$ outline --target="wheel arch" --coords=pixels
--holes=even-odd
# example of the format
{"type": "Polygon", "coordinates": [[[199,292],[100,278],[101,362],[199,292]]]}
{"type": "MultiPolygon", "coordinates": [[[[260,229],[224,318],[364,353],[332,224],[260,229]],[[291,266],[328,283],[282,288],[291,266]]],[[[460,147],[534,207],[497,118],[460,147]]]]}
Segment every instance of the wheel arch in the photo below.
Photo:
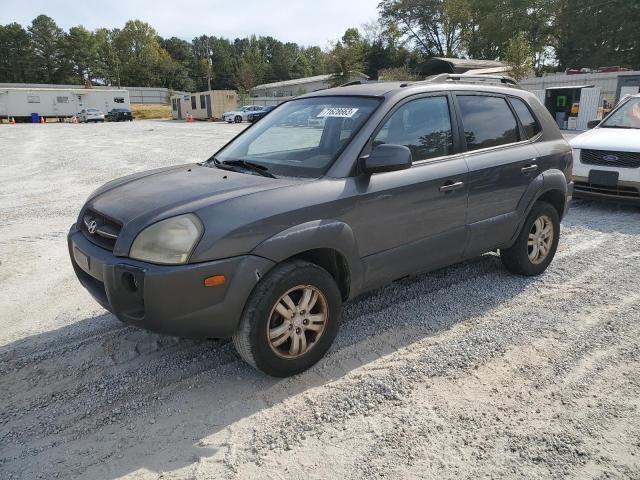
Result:
{"type": "Polygon", "coordinates": [[[543,172],[531,181],[527,190],[523,196],[517,210],[520,217],[517,228],[506,246],[511,246],[518,236],[523,226],[525,220],[528,216],[535,203],[542,200],[551,204],[557,211],[561,220],[566,213],[568,205],[569,187],[566,176],[561,170],[552,169],[543,172]]]}
{"type": "Polygon", "coordinates": [[[357,245],[353,231],[346,223],[335,220],[315,220],[289,228],[275,235],[264,241],[255,248],[252,253],[278,263],[295,258],[311,262],[327,270],[335,279],[339,287],[344,301],[351,298],[358,292],[362,283],[362,275],[363,269],[358,253],[357,245]]]}

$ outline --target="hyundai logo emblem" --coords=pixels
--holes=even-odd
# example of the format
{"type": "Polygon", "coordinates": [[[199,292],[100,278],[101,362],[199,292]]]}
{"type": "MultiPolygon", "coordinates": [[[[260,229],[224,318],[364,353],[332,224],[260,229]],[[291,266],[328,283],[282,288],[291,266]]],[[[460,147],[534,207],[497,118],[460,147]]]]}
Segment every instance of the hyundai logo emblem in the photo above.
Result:
{"type": "Polygon", "coordinates": [[[614,162],[618,160],[619,158],[618,156],[614,155],[606,155],[602,157],[603,160],[609,162],[614,162]]]}
{"type": "Polygon", "coordinates": [[[90,234],[94,234],[97,228],[97,223],[95,220],[91,220],[88,224],[87,227],[88,231],[90,234]]]}

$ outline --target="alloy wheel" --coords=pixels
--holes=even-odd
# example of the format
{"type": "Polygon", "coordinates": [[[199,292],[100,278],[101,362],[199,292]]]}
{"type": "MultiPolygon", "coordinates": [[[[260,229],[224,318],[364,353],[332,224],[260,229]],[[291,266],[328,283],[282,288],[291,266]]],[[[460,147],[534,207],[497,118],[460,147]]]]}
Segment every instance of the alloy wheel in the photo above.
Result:
{"type": "Polygon", "coordinates": [[[535,265],[542,263],[547,257],[552,247],[554,236],[554,227],[550,218],[546,215],[542,215],[534,222],[529,233],[527,247],[529,260],[535,265]]]}
{"type": "Polygon", "coordinates": [[[267,327],[267,334],[270,347],[278,356],[288,359],[297,358],[305,354],[315,346],[325,330],[328,318],[328,304],[324,294],[317,288],[311,285],[299,285],[289,290],[279,298],[272,309],[267,327]]]}

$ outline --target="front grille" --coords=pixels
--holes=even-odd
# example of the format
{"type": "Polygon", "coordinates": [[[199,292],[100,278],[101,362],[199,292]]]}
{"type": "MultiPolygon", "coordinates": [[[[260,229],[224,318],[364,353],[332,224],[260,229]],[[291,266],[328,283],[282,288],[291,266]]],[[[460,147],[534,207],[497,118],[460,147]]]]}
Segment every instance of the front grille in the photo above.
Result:
{"type": "Polygon", "coordinates": [[[623,168],[640,168],[640,152],[625,152],[596,150],[590,150],[586,149],[581,151],[581,163],[590,165],[607,166],[623,168]]]}
{"type": "Polygon", "coordinates": [[[85,237],[93,243],[108,250],[113,251],[114,247],[122,226],[117,222],[95,211],[88,209],[85,213],[81,222],[80,228],[85,237]]]}
{"type": "Polygon", "coordinates": [[[575,182],[574,189],[579,192],[581,191],[591,193],[598,194],[609,195],[627,198],[640,198],[640,193],[637,188],[625,186],[605,186],[593,184],[586,182],[575,182]]]}

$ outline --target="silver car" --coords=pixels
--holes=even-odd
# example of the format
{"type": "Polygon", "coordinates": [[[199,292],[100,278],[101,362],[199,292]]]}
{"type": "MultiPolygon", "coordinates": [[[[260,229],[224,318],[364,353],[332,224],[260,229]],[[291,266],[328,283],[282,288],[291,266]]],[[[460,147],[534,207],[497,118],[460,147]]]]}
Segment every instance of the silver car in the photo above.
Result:
{"type": "Polygon", "coordinates": [[[248,115],[251,113],[263,110],[264,107],[256,105],[247,105],[241,107],[238,111],[225,112],[223,115],[223,120],[229,123],[240,123],[244,121],[248,121],[248,115]]]}
{"type": "Polygon", "coordinates": [[[103,112],[96,109],[83,109],[78,115],[78,119],[80,123],[98,122],[105,123],[105,116],[103,112]]]}

